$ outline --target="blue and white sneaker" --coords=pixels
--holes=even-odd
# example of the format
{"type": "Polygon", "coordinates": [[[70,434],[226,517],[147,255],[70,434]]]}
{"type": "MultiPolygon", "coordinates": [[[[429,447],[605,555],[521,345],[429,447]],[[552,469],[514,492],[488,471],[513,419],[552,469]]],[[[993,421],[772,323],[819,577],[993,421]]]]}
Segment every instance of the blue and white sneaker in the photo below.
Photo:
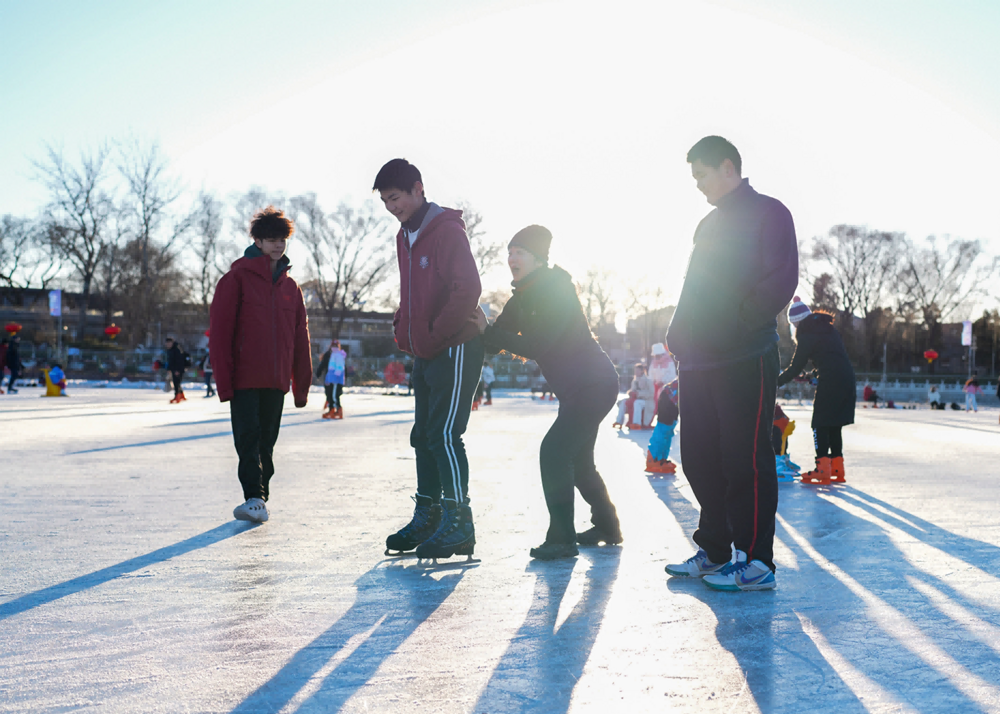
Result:
{"type": "Polygon", "coordinates": [[[682,563],[678,564],[669,564],[665,567],[665,571],[671,576],[686,577],[700,577],[719,572],[729,564],[728,562],[724,563],[714,563],[709,560],[706,551],[699,549],[696,554],[682,563]]]}
{"type": "Polygon", "coordinates": [[[764,563],[756,559],[748,562],[746,553],[737,549],[735,561],[727,565],[716,574],[706,575],[702,581],[711,588],[724,591],[745,591],[775,589],[776,585],[775,575],[764,563]]]}

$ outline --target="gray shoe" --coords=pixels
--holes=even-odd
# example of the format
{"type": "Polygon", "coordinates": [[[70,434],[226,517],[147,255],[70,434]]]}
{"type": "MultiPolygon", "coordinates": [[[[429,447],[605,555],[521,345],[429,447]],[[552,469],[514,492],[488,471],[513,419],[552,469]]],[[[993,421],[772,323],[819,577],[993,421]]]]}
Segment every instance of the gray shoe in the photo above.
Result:
{"type": "Polygon", "coordinates": [[[269,515],[265,502],[259,498],[250,498],[245,503],[238,506],[234,509],[233,516],[238,520],[260,523],[267,522],[269,515]]]}

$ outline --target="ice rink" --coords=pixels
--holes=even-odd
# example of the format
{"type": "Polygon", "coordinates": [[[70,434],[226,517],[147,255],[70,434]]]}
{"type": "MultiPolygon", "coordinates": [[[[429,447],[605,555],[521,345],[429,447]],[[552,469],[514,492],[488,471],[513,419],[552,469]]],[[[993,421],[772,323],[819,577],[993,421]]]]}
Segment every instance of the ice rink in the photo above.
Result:
{"type": "MultiPolygon", "coordinates": [[[[68,399],[43,399],[26,387],[17,395],[0,397],[0,484],[4,494],[0,524],[0,712],[602,712],[838,712],[1000,712],[1000,486],[998,412],[858,411],[858,423],[844,431],[848,484],[836,488],[781,484],[776,547],[777,591],[721,594],[696,581],[669,579],[662,567],[688,557],[698,510],[681,468],[677,476],[652,478],[643,473],[646,432],[632,436],[603,428],[596,457],[622,519],[622,547],[582,549],[576,561],[532,562],[527,549],[542,542],[547,518],[538,476],[537,447],[558,406],[520,393],[501,394],[473,415],[466,438],[472,470],[470,491],[477,532],[476,561],[384,557],[384,538],[410,519],[415,465],[408,439],[413,402],[407,397],[348,393],[343,422],[321,421],[322,393],[312,393],[306,410],[287,407],[276,449],[269,522],[258,526],[232,521],[232,508],[242,501],[227,406],[192,389],[181,406],[154,389],[76,389],[68,399]]],[[[798,428],[791,438],[792,459],[803,466],[812,463],[808,408],[786,407],[798,428]]],[[[578,507],[578,527],[586,528],[587,512],[578,507]]]]}

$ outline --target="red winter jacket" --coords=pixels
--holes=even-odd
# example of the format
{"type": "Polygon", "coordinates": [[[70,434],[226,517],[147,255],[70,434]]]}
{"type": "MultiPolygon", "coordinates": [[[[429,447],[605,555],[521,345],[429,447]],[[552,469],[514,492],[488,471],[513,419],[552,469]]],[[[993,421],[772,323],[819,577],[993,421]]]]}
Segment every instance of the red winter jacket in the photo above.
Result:
{"type": "Polygon", "coordinates": [[[237,389],[279,389],[287,393],[291,382],[296,407],[305,407],[312,378],[312,369],[307,317],[302,293],[295,281],[287,275],[287,259],[282,258],[279,277],[273,281],[268,256],[253,257],[252,246],[246,256],[237,260],[217,284],[210,310],[210,351],[219,398],[223,402],[229,401],[237,389]]]}
{"type": "Polygon", "coordinates": [[[447,349],[464,343],[480,334],[474,319],[481,293],[481,284],[478,270],[466,233],[461,211],[450,209],[441,209],[432,204],[429,220],[420,230],[412,248],[405,230],[401,227],[397,237],[397,254],[401,283],[400,306],[394,317],[394,331],[396,342],[402,350],[422,358],[431,359],[447,349]]]}

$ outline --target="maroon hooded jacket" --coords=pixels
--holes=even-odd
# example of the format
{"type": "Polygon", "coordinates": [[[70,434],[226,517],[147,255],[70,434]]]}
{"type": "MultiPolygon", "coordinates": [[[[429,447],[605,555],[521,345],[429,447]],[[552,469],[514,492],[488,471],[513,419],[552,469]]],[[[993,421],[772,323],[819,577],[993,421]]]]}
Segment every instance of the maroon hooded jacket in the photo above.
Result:
{"type": "Polygon", "coordinates": [[[307,318],[302,293],[295,281],[287,275],[287,258],[282,258],[277,279],[273,279],[269,258],[252,245],[243,258],[238,259],[218,282],[210,310],[210,351],[220,402],[229,401],[237,389],[279,389],[287,394],[291,382],[296,407],[305,407],[312,378],[312,368],[307,318]]]}
{"type": "Polygon", "coordinates": [[[481,284],[477,265],[472,254],[461,211],[440,208],[433,204],[412,248],[406,231],[401,227],[397,235],[397,254],[401,284],[400,307],[394,316],[394,331],[396,342],[402,350],[425,359],[431,359],[447,349],[465,343],[480,334],[474,319],[481,293],[481,284]]]}

